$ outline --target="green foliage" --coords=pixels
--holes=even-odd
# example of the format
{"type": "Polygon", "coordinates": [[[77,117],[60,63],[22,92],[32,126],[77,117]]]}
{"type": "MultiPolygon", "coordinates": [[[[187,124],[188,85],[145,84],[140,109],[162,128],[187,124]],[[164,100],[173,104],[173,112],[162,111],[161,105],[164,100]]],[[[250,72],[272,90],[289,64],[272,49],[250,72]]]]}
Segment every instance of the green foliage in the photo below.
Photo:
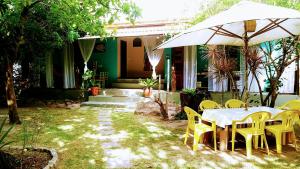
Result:
{"type": "Polygon", "coordinates": [[[84,89],[88,89],[86,88],[90,87],[91,80],[93,76],[94,72],[91,70],[86,70],[82,76],[82,81],[83,79],[82,84],[82,88],[84,89]]]}
{"type": "Polygon", "coordinates": [[[151,88],[156,86],[157,84],[157,80],[150,78],[146,78],[148,79],[140,80],[139,83],[140,85],[146,88],[151,88]]]}
{"type": "Polygon", "coordinates": [[[192,88],[186,88],[182,90],[182,92],[189,95],[194,96],[196,95],[196,89],[192,88]]]}
{"type": "MultiPolygon", "coordinates": [[[[29,122],[24,121],[22,125],[22,131],[21,135],[22,139],[22,146],[23,150],[24,150],[30,147],[33,147],[36,142],[38,141],[38,137],[40,133],[41,127],[37,125],[35,126],[30,130],[29,131],[29,126],[31,126],[27,123],[29,122]]],[[[35,124],[37,123],[32,123],[35,124]]]]}
{"type": "Polygon", "coordinates": [[[53,0],[49,1],[39,0],[2,0],[0,3],[0,22],[1,26],[0,31],[0,47],[4,49],[3,53],[10,56],[10,60],[14,62],[22,59],[19,54],[19,52],[26,53],[23,56],[31,58],[37,56],[43,56],[46,51],[51,49],[60,48],[67,42],[73,42],[80,36],[87,34],[87,33],[104,37],[108,35],[105,29],[105,26],[112,23],[120,18],[120,16],[125,16],[129,21],[133,22],[140,14],[140,10],[134,3],[123,0],[69,0],[53,0]]]}
{"type": "Polygon", "coordinates": [[[5,122],[6,122],[6,117],[2,122],[0,126],[0,150],[4,147],[12,143],[12,141],[5,142],[4,139],[5,141],[5,139],[13,128],[15,127],[13,126],[9,127],[8,130],[4,131],[3,130],[5,122]]]}

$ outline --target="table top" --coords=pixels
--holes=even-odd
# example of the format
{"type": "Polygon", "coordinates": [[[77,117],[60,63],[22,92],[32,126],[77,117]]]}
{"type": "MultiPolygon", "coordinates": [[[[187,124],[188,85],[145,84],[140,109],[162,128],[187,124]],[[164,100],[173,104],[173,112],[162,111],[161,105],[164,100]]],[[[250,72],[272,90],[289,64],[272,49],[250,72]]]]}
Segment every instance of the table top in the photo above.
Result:
{"type": "Polygon", "coordinates": [[[203,119],[211,120],[216,121],[216,125],[220,127],[225,128],[225,126],[232,125],[232,121],[235,120],[241,120],[248,115],[255,112],[262,111],[270,112],[272,115],[272,117],[280,112],[282,112],[282,110],[268,107],[261,106],[259,107],[249,107],[248,110],[245,110],[245,108],[230,108],[212,109],[208,109],[204,110],[202,115],[203,119]]]}

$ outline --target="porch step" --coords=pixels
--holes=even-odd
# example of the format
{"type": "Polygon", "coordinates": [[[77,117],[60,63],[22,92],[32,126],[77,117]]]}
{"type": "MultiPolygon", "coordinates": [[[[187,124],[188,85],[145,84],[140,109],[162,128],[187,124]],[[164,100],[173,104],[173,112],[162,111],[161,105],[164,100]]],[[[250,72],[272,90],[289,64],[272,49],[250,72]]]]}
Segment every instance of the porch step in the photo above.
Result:
{"type": "Polygon", "coordinates": [[[140,101],[142,97],[136,97],[120,96],[111,96],[99,95],[97,96],[89,96],[89,101],[96,102],[109,102],[113,103],[115,102],[120,103],[118,102],[125,103],[132,102],[136,102],[140,101]]]}
{"type": "Polygon", "coordinates": [[[102,107],[108,107],[123,108],[128,108],[133,109],[137,106],[136,105],[135,103],[114,102],[101,102],[93,101],[89,101],[87,102],[83,102],[82,101],[81,106],[87,106],[102,107]]]}
{"type": "MultiPolygon", "coordinates": [[[[115,82],[120,83],[140,83],[138,82],[142,79],[117,79],[117,81],[115,82]]],[[[161,83],[163,84],[164,83],[164,79],[161,79],[161,83]]]]}
{"type": "Polygon", "coordinates": [[[128,82],[124,83],[123,82],[121,83],[122,82],[118,82],[116,83],[112,83],[112,87],[114,88],[127,89],[140,89],[143,87],[137,83],[128,83],[130,82],[126,83],[128,82]]]}
{"type": "MultiPolygon", "coordinates": [[[[118,80],[114,83],[112,83],[112,87],[114,88],[125,89],[142,89],[142,87],[143,86],[139,85],[139,81],[142,79],[116,79],[118,80]]],[[[163,86],[164,82],[164,79],[161,79],[161,89],[163,89],[164,85],[163,86]]],[[[155,87],[155,89],[159,88],[157,87],[159,86],[155,87]]]]}
{"type": "Polygon", "coordinates": [[[143,95],[143,90],[141,89],[120,89],[113,88],[109,89],[106,89],[101,92],[101,95],[108,96],[120,96],[137,97],[142,97],[143,95]]]}
{"type": "Polygon", "coordinates": [[[136,107],[137,103],[146,98],[142,97],[143,94],[143,90],[141,89],[105,89],[97,96],[89,96],[89,100],[90,101],[81,103],[81,106],[87,106],[106,107],[110,107],[123,108],[127,108],[131,109],[136,107]]]}

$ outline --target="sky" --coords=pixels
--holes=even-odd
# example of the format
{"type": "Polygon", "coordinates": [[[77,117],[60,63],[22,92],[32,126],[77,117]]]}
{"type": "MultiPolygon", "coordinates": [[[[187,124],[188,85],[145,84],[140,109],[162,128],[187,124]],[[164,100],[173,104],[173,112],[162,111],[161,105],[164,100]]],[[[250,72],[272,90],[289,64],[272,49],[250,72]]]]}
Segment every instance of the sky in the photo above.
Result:
{"type": "Polygon", "coordinates": [[[203,5],[207,5],[210,0],[132,0],[138,6],[142,9],[142,16],[136,21],[142,21],[165,20],[169,20],[185,18],[193,18],[196,14],[200,12],[200,10],[203,5]]]}

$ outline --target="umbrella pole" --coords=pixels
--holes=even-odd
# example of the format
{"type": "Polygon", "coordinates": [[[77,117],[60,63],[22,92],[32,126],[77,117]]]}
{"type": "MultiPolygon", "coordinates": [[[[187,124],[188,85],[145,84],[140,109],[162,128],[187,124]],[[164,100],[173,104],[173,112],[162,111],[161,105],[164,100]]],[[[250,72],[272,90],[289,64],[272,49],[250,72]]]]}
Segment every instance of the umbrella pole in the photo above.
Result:
{"type": "Polygon", "coordinates": [[[249,43],[248,45],[249,40],[247,35],[247,31],[245,31],[244,44],[245,44],[244,46],[244,50],[245,66],[245,73],[244,77],[245,85],[244,84],[245,88],[244,100],[245,104],[245,110],[248,110],[249,102],[249,98],[248,83],[248,66],[247,61],[249,53],[249,43]]]}

